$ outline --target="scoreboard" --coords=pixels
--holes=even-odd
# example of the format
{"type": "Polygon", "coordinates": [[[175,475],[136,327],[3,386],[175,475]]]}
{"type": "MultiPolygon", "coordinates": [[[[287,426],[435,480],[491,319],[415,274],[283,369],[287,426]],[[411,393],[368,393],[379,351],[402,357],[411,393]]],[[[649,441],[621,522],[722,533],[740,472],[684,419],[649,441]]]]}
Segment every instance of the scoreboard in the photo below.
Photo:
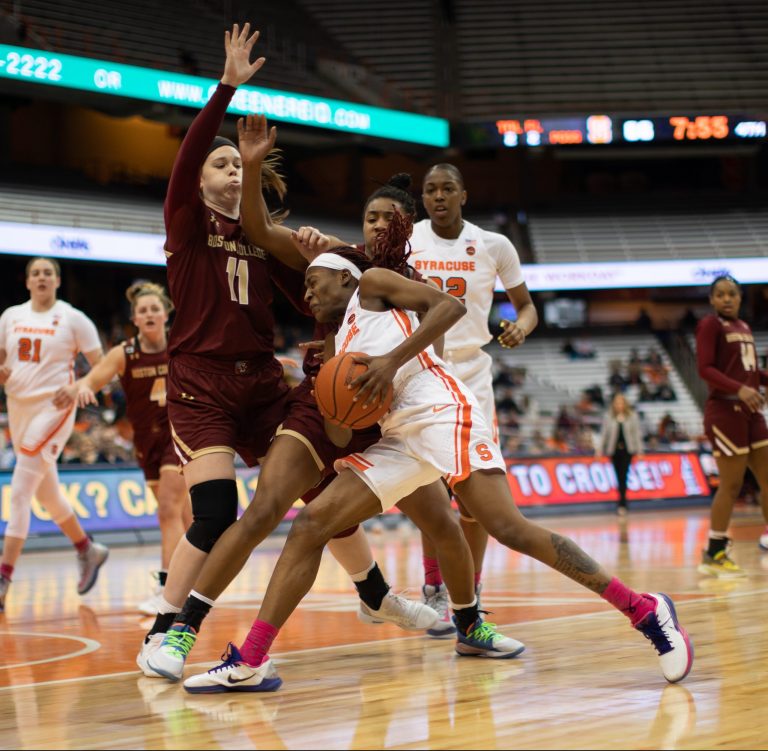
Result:
{"type": "Polygon", "coordinates": [[[663,116],[612,116],[601,114],[568,117],[500,119],[480,126],[488,135],[488,143],[514,148],[519,146],[564,145],[592,144],[597,145],[629,143],[663,143],[764,141],[768,135],[767,116],[723,114],[699,114],[688,113],[663,116]]]}

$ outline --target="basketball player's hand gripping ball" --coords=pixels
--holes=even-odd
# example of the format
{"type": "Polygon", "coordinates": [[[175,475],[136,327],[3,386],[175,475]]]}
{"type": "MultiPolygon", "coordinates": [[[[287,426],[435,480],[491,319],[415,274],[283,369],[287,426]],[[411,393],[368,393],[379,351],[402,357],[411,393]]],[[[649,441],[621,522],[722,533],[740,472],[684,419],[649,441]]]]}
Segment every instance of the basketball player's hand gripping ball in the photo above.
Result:
{"type": "Polygon", "coordinates": [[[341,427],[356,429],[367,428],[379,421],[390,408],[393,396],[392,382],[398,367],[387,357],[370,357],[362,353],[345,353],[333,357],[320,369],[314,384],[314,394],[321,414],[330,422],[341,427]]]}

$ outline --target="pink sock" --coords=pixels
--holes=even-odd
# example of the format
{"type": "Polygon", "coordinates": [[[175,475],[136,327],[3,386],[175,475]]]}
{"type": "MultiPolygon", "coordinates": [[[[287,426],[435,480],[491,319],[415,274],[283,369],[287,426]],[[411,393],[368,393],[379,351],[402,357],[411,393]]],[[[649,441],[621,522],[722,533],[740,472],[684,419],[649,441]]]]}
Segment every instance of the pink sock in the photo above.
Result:
{"type": "Polygon", "coordinates": [[[76,548],[77,552],[82,554],[87,551],[90,546],[91,542],[90,537],[86,536],[81,540],[74,543],[74,547],[76,548]]]}
{"type": "Polygon", "coordinates": [[[423,556],[423,564],[425,572],[425,585],[438,586],[443,584],[443,581],[437,559],[423,556]]]}
{"type": "Polygon", "coordinates": [[[649,595],[636,593],[617,578],[613,577],[610,583],[601,596],[605,600],[629,618],[634,627],[651,612],[655,611],[657,600],[649,595]]]}
{"type": "Polygon", "coordinates": [[[480,583],[481,577],[481,571],[476,571],[474,575],[474,580],[475,588],[477,588],[480,583]]]}
{"type": "Polygon", "coordinates": [[[251,628],[240,650],[241,655],[245,663],[253,667],[257,667],[263,663],[279,630],[270,624],[257,619],[253,623],[251,628]]]}
{"type": "Polygon", "coordinates": [[[0,576],[10,581],[14,570],[14,566],[8,564],[2,563],[4,564],[0,564],[0,576]]]}

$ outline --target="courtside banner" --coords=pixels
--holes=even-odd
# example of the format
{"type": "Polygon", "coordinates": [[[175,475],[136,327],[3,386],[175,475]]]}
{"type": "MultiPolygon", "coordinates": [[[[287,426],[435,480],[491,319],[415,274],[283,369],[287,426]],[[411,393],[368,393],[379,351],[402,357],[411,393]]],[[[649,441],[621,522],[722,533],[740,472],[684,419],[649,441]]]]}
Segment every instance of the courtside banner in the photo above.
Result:
{"type": "MultiPolygon", "coordinates": [[[[59,473],[61,490],[72,506],[86,531],[113,531],[157,528],[157,503],[140,470],[135,468],[100,468],[71,470],[60,466],[59,473]]],[[[258,469],[237,469],[238,494],[241,510],[247,506],[255,488],[258,476],[258,469]]],[[[0,474],[0,535],[4,535],[10,514],[11,492],[11,473],[3,470],[0,474]]],[[[43,534],[57,532],[58,528],[38,501],[33,498],[30,534],[43,534]]]]}
{"type": "MultiPolygon", "coordinates": [[[[60,487],[87,531],[111,531],[157,529],[157,502],[138,468],[72,468],[60,467],[60,487]]],[[[515,502],[520,506],[581,504],[616,500],[616,476],[609,459],[589,457],[547,457],[508,460],[508,478],[515,502]]],[[[671,499],[708,496],[709,488],[697,454],[693,453],[647,455],[632,462],[628,483],[630,500],[671,499]]],[[[241,469],[236,470],[240,510],[247,508],[258,481],[258,469],[241,469]]],[[[11,473],[3,470],[0,474],[0,535],[4,534],[10,515],[11,493],[11,473]]],[[[30,534],[47,534],[59,531],[41,504],[33,499],[30,534]]],[[[291,521],[303,504],[298,499],[284,518],[291,521]]],[[[394,507],[387,513],[400,513],[394,507]]]]}
{"type": "MultiPolygon", "coordinates": [[[[549,457],[507,460],[508,478],[514,499],[519,506],[595,503],[617,500],[617,482],[614,468],[608,458],[585,457],[549,457]]],[[[677,453],[653,454],[634,459],[628,477],[628,500],[651,501],[661,499],[674,499],[709,496],[709,487],[697,453],[677,453]]]]}

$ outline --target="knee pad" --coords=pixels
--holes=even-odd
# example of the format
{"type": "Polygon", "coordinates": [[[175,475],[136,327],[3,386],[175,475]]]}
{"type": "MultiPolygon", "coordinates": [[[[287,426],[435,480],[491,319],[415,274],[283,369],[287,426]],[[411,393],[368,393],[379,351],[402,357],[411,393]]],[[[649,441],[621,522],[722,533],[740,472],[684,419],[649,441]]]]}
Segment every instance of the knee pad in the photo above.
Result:
{"type": "Polygon", "coordinates": [[[209,553],[221,535],[237,518],[238,495],[236,481],[219,479],[204,482],[193,486],[190,490],[193,518],[193,522],[186,533],[186,538],[190,544],[204,552],[209,553]]]}

